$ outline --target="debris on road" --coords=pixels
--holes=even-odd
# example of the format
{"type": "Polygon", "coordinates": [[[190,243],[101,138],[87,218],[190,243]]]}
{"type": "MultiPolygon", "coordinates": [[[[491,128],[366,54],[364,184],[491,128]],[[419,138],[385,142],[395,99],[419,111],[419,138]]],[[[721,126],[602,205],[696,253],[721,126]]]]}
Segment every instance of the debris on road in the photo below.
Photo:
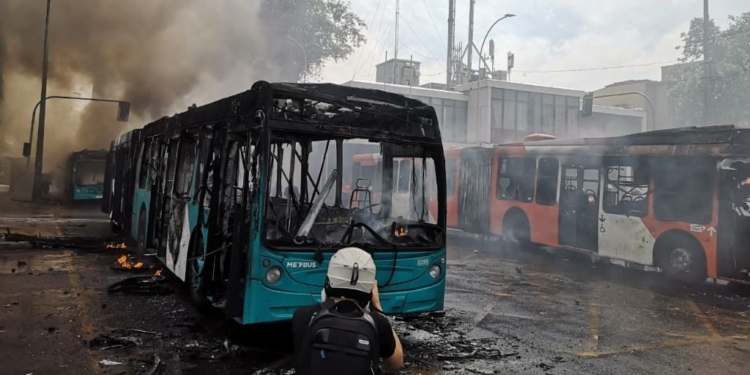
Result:
{"type": "Polygon", "coordinates": [[[165,281],[165,277],[161,276],[160,270],[153,276],[140,276],[128,278],[110,285],[107,289],[107,293],[111,294],[120,292],[124,294],[133,295],[167,295],[175,292],[167,286],[163,285],[165,281]]]}
{"type": "Polygon", "coordinates": [[[120,365],[124,364],[122,362],[118,362],[106,359],[103,359],[98,363],[102,366],[111,366],[120,365]]]}
{"type": "Polygon", "coordinates": [[[72,249],[95,250],[105,250],[107,243],[106,239],[94,237],[52,237],[36,236],[13,233],[8,230],[3,236],[3,240],[8,242],[31,243],[36,248],[65,248],[72,249]]]}
{"type": "Polygon", "coordinates": [[[155,354],[154,357],[154,364],[153,366],[147,374],[148,375],[155,375],[160,369],[164,367],[162,362],[159,356],[155,354]]]}

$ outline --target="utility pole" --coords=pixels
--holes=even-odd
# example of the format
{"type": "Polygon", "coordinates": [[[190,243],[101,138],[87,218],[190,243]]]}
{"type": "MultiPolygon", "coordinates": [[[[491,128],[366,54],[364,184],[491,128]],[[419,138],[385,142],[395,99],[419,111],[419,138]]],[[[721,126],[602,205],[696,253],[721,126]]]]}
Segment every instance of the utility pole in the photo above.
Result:
{"type": "MultiPolygon", "coordinates": [[[[395,37],[394,56],[394,60],[398,58],[398,49],[399,29],[399,19],[400,15],[399,11],[400,5],[400,1],[396,0],[396,9],[395,30],[395,37]]],[[[395,67],[394,70],[395,72],[395,67]]]]}
{"type": "Polygon", "coordinates": [[[44,132],[46,112],[47,82],[48,74],[48,35],[50,14],[51,0],[47,0],[46,17],[45,24],[44,39],[43,62],[42,83],[40,99],[40,111],[35,162],[33,191],[32,194],[32,199],[40,197],[42,190],[42,182],[41,180],[43,161],[44,132]]]}
{"type": "Polygon", "coordinates": [[[394,56],[394,60],[392,64],[393,73],[392,78],[392,83],[396,85],[397,71],[398,48],[399,28],[399,19],[400,15],[399,11],[400,5],[400,1],[396,0],[396,8],[395,31],[395,37],[394,56]]]}
{"type": "Polygon", "coordinates": [[[454,41],[455,25],[455,0],[449,0],[448,25],[447,57],[446,85],[449,90],[452,86],[453,51],[455,40],[454,41]]]}
{"type": "Polygon", "coordinates": [[[474,11],[476,0],[470,0],[469,26],[468,42],[467,46],[468,50],[468,72],[469,76],[467,81],[471,81],[472,71],[472,54],[474,46],[473,45],[473,40],[474,18],[474,11]]]}
{"type": "Polygon", "coordinates": [[[703,84],[704,92],[703,125],[707,126],[711,125],[712,117],[711,118],[712,94],[712,79],[713,81],[711,52],[709,36],[709,31],[710,27],[709,22],[709,0],[704,0],[703,36],[703,84]]]}

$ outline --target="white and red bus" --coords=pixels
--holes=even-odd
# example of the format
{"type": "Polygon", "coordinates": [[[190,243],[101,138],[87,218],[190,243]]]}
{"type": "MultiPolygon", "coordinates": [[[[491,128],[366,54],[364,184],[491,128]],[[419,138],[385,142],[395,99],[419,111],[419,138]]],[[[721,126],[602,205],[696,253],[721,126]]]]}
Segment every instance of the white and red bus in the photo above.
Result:
{"type": "MultiPolygon", "coordinates": [[[[747,272],[750,268],[750,129],[737,129],[733,125],[654,131],[619,137],[560,140],[548,140],[539,136],[521,143],[445,150],[447,181],[447,227],[471,233],[502,236],[513,243],[524,245],[531,243],[592,254],[627,266],[658,267],[669,277],[688,282],[704,282],[707,277],[742,282],[750,282],[747,272]]],[[[368,163],[360,163],[363,173],[369,174],[368,163]]],[[[362,160],[373,156],[358,155],[362,160]]],[[[353,182],[359,174],[352,173],[353,182]]]]}

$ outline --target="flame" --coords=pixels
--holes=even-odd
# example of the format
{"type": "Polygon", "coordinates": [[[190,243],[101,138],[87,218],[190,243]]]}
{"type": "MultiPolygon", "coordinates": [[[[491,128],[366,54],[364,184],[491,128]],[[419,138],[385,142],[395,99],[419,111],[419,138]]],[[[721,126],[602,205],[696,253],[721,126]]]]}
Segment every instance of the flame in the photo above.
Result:
{"type": "Polygon", "coordinates": [[[163,268],[159,268],[161,269],[157,270],[153,276],[154,277],[160,277],[162,276],[163,268]]]}
{"type": "Polygon", "coordinates": [[[106,247],[108,249],[127,249],[127,245],[123,242],[118,244],[112,243],[107,244],[106,247]]]}
{"type": "Polygon", "coordinates": [[[402,226],[395,229],[394,235],[397,237],[404,237],[406,236],[408,232],[407,233],[406,227],[402,226]]]}
{"type": "Polygon", "coordinates": [[[116,261],[116,262],[121,268],[128,269],[139,269],[144,267],[144,263],[139,261],[140,262],[134,263],[132,262],[129,255],[123,254],[116,261]]]}
{"type": "Polygon", "coordinates": [[[750,178],[749,178],[745,179],[745,180],[741,182],[741,185],[746,186],[750,186],[750,178]]]}

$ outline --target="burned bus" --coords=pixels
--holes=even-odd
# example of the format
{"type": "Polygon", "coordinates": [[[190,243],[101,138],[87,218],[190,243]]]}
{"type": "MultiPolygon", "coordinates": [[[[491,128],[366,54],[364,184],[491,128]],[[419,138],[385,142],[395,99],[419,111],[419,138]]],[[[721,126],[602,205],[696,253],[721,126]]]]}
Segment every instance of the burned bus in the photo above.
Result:
{"type": "Polygon", "coordinates": [[[175,276],[189,284],[192,297],[198,305],[220,307],[226,315],[243,324],[289,320],[296,308],[319,302],[329,259],[338,248],[357,246],[371,253],[376,263],[381,303],[386,314],[405,314],[442,310],[444,301],[446,258],[446,222],[444,157],[440,133],[434,109],[418,101],[392,93],[327,84],[274,84],[261,81],[245,92],[159,120],[115,139],[108,157],[104,210],[135,244],[140,254],[153,253],[175,276]],[[360,192],[345,192],[344,183],[351,155],[366,152],[379,152],[383,175],[378,180],[379,202],[367,201],[365,181],[359,181],[360,192]],[[412,199],[421,202],[422,211],[406,216],[398,214],[393,173],[395,160],[415,160],[425,167],[410,174],[412,179],[430,187],[414,189],[412,199]],[[437,206],[432,216],[427,208],[428,198],[437,206]],[[354,205],[350,194],[362,195],[354,205]]]}
{"type": "Polygon", "coordinates": [[[68,159],[66,165],[65,194],[66,200],[70,203],[97,201],[103,198],[104,183],[106,160],[108,152],[105,150],[82,150],[71,154],[68,159]]]}
{"type": "Polygon", "coordinates": [[[502,235],[512,243],[526,245],[535,244],[587,253],[624,265],[639,268],[658,268],[670,277],[685,282],[701,282],[711,278],[750,284],[750,130],[726,126],[661,130],[609,138],[589,138],[516,143],[484,147],[446,149],[447,188],[447,227],[485,235],[502,235]]]}

